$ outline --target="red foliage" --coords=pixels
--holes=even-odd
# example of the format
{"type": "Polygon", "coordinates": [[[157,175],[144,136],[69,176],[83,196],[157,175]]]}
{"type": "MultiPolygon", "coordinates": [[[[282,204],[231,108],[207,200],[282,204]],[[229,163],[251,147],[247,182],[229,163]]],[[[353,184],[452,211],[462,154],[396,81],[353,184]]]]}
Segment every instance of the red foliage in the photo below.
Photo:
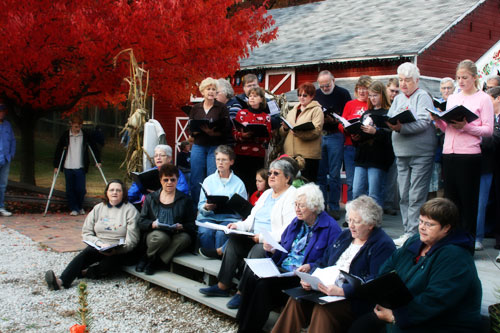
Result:
{"type": "Polygon", "coordinates": [[[68,111],[77,103],[85,101],[102,103],[108,97],[128,92],[128,87],[123,81],[123,77],[128,76],[128,63],[121,57],[117,68],[113,68],[112,59],[120,50],[133,47],[136,58],[150,73],[150,86],[155,98],[166,100],[174,105],[185,102],[196,88],[195,84],[207,76],[222,77],[232,74],[238,69],[238,60],[259,44],[268,42],[276,37],[276,29],[272,28],[273,21],[264,7],[242,9],[228,15],[227,9],[234,4],[235,0],[74,0],[2,0],[0,4],[0,71],[0,96],[18,110],[29,109],[42,113],[53,111],[68,111]]]}

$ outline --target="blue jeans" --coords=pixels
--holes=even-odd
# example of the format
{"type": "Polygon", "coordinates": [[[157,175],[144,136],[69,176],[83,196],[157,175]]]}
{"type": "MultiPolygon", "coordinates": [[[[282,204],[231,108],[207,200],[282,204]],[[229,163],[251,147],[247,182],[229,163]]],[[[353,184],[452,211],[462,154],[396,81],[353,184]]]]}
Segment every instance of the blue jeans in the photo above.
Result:
{"type": "Polygon", "coordinates": [[[353,184],[353,200],[362,195],[366,194],[373,198],[381,207],[383,207],[384,201],[384,185],[386,178],[387,174],[384,170],[372,167],[368,168],[356,166],[354,175],[353,184]]]}
{"type": "MultiPolygon", "coordinates": [[[[201,248],[214,249],[221,248],[224,250],[228,237],[223,231],[206,228],[202,227],[198,227],[198,233],[199,243],[201,248]]],[[[225,221],[217,224],[223,225],[227,225],[234,221],[225,221]]],[[[209,222],[214,222],[213,220],[209,222]]]]}
{"type": "Polygon", "coordinates": [[[350,201],[353,199],[353,182],[355,166],[354,160],[355,156],[355,147],[351,145],[345,145],[344,148],[344,164],[346,175],[346,183],[348,187],[347,196],[347,200],[350,201]]]}
{"type": "Polygon", "coordinates": [[[64,169],[65,178],[66,182],[66,195],[69,207],[71,211],[80,211],[83,207],[83,203],[86,192],[86,178],[84,168],[78,169],[64,169]]]}
{"type": "Polygon", "coordinates": [[[343,154],[344,134],[340,133],[329,134],[322,137],[322,154],[318,170],[317,181],[323,193],[327,208],[334,210],[338,210],[340,209],[339,205],[341,190],[340,170],[342,165],[343,154]]]}
{"type": "Polygon", "coordinates": [[[191,168],[190,183],[191,195],[196,208],[199,200],[200,192],[200,183],[202,183],[207,176],[213,174],[216,170],[215,157],[214,153],[217,146],[202,146],[193,144],[191,151],[191,168]]]}
{"type": "Polygon", "coordinates": [[[10,167],[10,162],[6,162],[5,164],[1,165],[0,166],[0,208],[4,208],[4,200],[5,192],[8,182],[8,178],[10,167]]]}
{"type": "Polygon", "coordinates": [[[480,180],[480,186],[478,202],[477,224],[476,229],[476,241],[482,242],[484,238],[485,228],[485,223],[486,209],[488,202],[491,186],[493,178],[492,172],[487,174],[482,174],[480,180]]]}

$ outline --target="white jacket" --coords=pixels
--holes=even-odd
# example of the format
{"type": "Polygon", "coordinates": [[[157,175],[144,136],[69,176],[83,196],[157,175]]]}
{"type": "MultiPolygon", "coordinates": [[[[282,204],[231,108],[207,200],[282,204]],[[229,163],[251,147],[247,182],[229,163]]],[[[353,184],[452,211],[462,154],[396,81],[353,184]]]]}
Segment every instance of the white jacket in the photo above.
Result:
{"type": "MultiPolygon", "coordinates": [[[[281,196],[274,206],[271,211],[271,234],[278,243],[281,239],[281,234],[296,216],[295,209],[296,189],[294,186],[290,186],[281,196]]],[[[255,216],[258,210],[262,208],[268,196],[273,193],[273,189],[268,189],[260,197],[251,211],[250,215],[243,221],[235,223],[238,230],[250,231],[253,230],[255,216]]],[[[262,244],[263,241],[263,237],[259,234],[259,239],[262,244]]]]}

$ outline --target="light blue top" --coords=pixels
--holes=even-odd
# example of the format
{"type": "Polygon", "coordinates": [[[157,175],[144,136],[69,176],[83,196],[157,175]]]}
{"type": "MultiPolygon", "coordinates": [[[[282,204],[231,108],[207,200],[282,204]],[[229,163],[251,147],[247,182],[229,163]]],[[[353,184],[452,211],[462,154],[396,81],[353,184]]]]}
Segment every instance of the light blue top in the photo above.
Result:
{"type": "Polygon", "coordinates": [[[256,234],[260,234],[265,230],[269,232],[271,231],[271,223],[270,218],[272,209],[277,201],[278,201],[281,195],[276,198],[272,198],[272,195],[268,195],[264,204],[260,210],[256,212],[254,222],[254,228],[253,232],[256,234]]]}
{"type": "MultiPolygon", "coordinates": [[[[205,188],[209,195],[218,195],[230,197],[236,193],[245,199],[248,199],[245,186],[241,179],[235,175],[232,171],[227,181],[221,178],[217,169],[214,173],[205,178],[203,182],[203,187],[205,188]]],[[[205,193],[201,189],[198,207],[199,213],[197,217],[198,222],[199,221],[216,223],[214,222],[232,222],[241,220],[241,216],[236,213],[219,213],[217,214],[212,211],[205,210],[204,206],[207,200],[205,193]]]]}
{"type": "Polygon", "coordinates": [[[10,123],[5,119],[0,125],[0,165],[11,162],[11,161],[15,154],[16,146],[16,142],[12,128],[10,123]]]}

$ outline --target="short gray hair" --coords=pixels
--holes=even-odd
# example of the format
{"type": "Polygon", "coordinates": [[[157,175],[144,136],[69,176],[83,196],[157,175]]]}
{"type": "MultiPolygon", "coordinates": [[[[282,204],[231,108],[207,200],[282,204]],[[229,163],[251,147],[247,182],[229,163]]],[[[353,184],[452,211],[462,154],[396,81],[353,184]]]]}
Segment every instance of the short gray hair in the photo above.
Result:
{"type": "Polygon", "coordinates": [[[158,144],[160,145],[155,146],[154,150],[162,150],[167,156],[172,157],[172,149],[169,145],[163,144],[158,144]]]}
{"type": "Polygon", "coordinates": [[[498,75],[491,75],[486,78],[486,82],[490,80],[496,80],[497,83],[496,86],[500,86],[500,76],[498,75]]]}
{"type": "Polygon", "coordinates": [[[298,200],[301,196],[305,198],[306,206],[312,211],[317,214],[321,213],[325,209],[324,200],[323,194],[319,186],[313,183],[308,183],[298,188],[296,193],[296,197],[298,200]]]}
{"type": "Polygon", "coordinates": [[[222,78],[221,78],[217,80],[218,85],[218,89],[225,95],[227,99],[230,99],[234,97],[234,91],[231,85],[226,79],[222,78]]]}
{"type": "Polygon", "coordinates": [[[452,78],[448,77],[443,77],[445,78],[442,78],[440,82],[440,86],[441,86],[449,82],[450,82],[454,85],[452,86],[455,87],[455,82],[452,78]]]}
{"type": "Polygon", "coordinates": [[[330,71],[326,70],[322,70],[318,75],[317,79],[319,79],[319,77],[324,76],[329,76],[331,80],[334,80],[335,79],[333,74],[330,71]]]}
{"type": "Polygon", "coordinates": [[[218,153],[221,153],[226,155],[230,158],[229,159],[234,161],[236,157],[234,151],[230,146],[224,145],[219,145],[216,149],[214,153],[215,157],[218,153]]]}
{"type": "Polygon", "coordinates": [[[415,82],[420,76],[420,72],[417,66],[412,63],[408,62],[405,62],[398,67],[397,72],[398,75],[402,75],[406,77],[411,77],[415,82]]]}
{"type": "Polygon", "coordinates": [[[274,161],[270,164],[269,169],[274,169],[283,171],[285,177],[289,178],[288,184],[292,184],[295,177],[295,173],[296,171],[293,165],[289,162],[283,159],[279,159],[274,161]]]}
{"type": "Polygon", "coordinates": [[[369,226],[380,227],[382,222],[383,213],[383,209],[376,203],[374,199],[366,195],[362,195],[346,204],[346,221],[348,220],[350,212],[354,211],[359,214],[362,220],[362,223],[369,226]]]}

